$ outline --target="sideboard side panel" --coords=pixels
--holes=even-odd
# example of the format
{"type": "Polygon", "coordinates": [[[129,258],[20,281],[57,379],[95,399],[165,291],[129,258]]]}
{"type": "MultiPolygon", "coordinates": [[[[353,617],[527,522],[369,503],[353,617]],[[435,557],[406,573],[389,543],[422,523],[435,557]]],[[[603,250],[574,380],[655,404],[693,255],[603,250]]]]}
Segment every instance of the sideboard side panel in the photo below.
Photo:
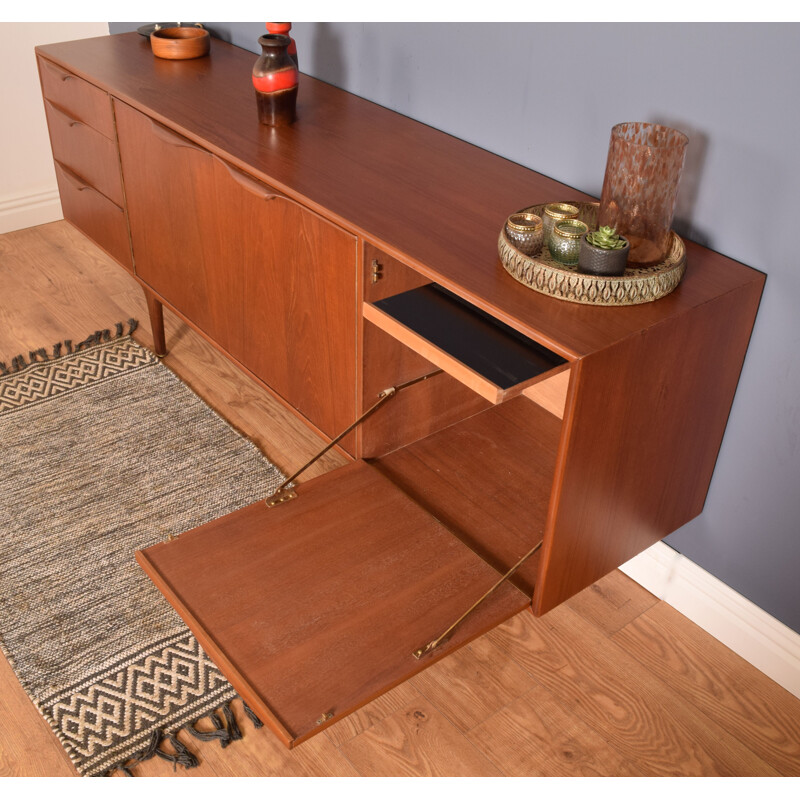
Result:
{"type": "Polygon", "coordinates": [[[533,610],[540,616],[698,515],[703,508],[756,315],[764,280],[760,275],[752,282],[579,361],[575,387],[568,405],[533,610]]]}

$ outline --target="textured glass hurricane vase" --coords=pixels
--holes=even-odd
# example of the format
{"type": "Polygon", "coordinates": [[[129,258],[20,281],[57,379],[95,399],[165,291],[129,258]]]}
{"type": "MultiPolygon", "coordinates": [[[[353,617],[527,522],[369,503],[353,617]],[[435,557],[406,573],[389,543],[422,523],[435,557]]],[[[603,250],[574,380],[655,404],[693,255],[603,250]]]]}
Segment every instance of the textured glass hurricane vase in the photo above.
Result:
{"type": "Polygon", "coordinates": [[[630,122],[617,125],[612,129],[598,218],[600,226],[609,226],[628,239],[630,246],[628,265],[642,267],[661,263],[670,249],[671,229],[679,183],[684,164],[688,138],[681,132],[661,125],[638,122],[630,122]]]}

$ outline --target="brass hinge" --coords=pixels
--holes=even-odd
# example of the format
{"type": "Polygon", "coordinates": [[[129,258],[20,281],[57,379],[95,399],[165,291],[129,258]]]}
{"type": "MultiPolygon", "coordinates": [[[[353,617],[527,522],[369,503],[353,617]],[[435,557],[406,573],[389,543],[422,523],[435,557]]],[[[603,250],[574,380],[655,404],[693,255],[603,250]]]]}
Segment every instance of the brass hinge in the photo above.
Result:
{"type": "Polygon", "coordinates": [[[266,502],[267,507],[273,507],[296,498],[298,493],[291,489],[284,489],[278,491],[267,499],[266,502]]]}
{"type": "Polygon", "coordinates": [[[373,259],[371,264],[372,268],[371,281],[373,285],[380,280],[383,276],[383,266],[377,259],[373,259]]]}

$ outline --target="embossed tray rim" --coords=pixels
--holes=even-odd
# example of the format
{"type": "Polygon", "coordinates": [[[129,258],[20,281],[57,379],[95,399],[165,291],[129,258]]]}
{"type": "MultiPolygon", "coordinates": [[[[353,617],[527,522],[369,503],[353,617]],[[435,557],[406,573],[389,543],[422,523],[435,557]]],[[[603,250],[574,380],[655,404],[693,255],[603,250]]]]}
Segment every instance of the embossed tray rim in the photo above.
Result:
{"type": "MultiPolygon", "coordinates": [[[[685,273],[686,259],[685,244],[673,230],[670,250],[665,260],[655,266],[627,269],[623,276],[599,276],[577,272],[577,266],[572,267],[561,264],[551,257],[545,245],[543,254],[536,257],[527,256],[518,250],[507,237],[503,225],[498,242],[498,251],[505,270],[516,280],[530,289],[565,301],[588,305],[625,306],[651,302],[667,295],[677,287],[685,273]]],[[[591,230],[595,228],[599,202],[566,201],[580,208],[578,218],[588,223],[591,230]]],[[[546,204],[542,203],[522,209],[519,213],[529,212],[541,216],[546,204]]]]}

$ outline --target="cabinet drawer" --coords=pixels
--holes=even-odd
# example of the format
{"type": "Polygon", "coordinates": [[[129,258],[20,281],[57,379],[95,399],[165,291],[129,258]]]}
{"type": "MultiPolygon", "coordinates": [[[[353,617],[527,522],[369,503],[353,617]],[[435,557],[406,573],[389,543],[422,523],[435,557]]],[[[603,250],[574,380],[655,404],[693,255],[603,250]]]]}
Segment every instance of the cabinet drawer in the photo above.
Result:
{"type": "Polygon", "coordinates": [[[44,97],[48,99],[67,112],[69,116],[92,127],[111,140],[115,138],[114,124],[110,98],[107,93],[80,78],[48,61],[39,59],[41,81],[44,97]]]}
{"type": "Polygon", "coordinates": [[[119,206],[124,206],[123,195],[117,149],[114,141],[105,137],[92,127],[61,110],[50,101],[46,99],[45,106],[54,158],[78,176],[86,183],[99,191],[119,206]]]}
{"type": "Polygon", "coordinates": [[[125,212],[96,189],[83,181],[66,167],[56,162],[55,166],[64,217],[129,270],[133,271],[133,264],[125,212]]]}
{"type": "Polygon", "coordinates": [[[514,330],[436,284],[427,284],[378,301],[363,303],[363,317],[494,404],[501,403],[521,393],[529,387],[568,368],[567,360],[514,330]]]}

